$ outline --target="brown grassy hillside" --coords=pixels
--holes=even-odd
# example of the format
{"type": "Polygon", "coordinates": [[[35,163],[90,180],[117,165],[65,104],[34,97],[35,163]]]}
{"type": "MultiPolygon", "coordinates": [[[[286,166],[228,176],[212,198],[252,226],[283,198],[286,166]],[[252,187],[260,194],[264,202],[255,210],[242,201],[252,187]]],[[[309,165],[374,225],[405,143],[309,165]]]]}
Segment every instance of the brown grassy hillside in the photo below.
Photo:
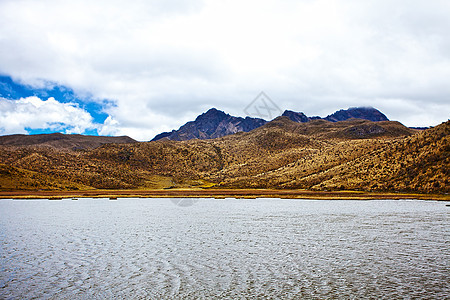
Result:
{"type": "Polygon", "coordinates": [[[0,186],[2,191],[27,190],[85,190],[90,189],[90,187],[65,180],[61,178],[54,178],[51,176],[38,172],[34,172],[29,170],[21,169],[6,165],[0,163],[0,186]]]}
{"type": "Polygon", "coordinates": [[[316,190],[338,190],[395,191],[442,192],[448,193],[449,189],[448,181],[449,175],[449,133],[450,123],[446,122],[432,129],[407,137],[375,139],[333,140],[316,151],[311,151],[308,155],[277,169],[250,177],[230,178],[220,184],[221,186],[236,187],[249,186],[263,188],[271,187],[294,188],[300,188],[316,190]]]}
{"type": "Polygon", "coordinates": [[[135,140],[127,136],[116,137],[96,136],[91,136],[75,134],[71,134],[51,133],[53,134],[48,134],[26,135],[20,134],[0,136],[0,145],[8,146],[23,147],[29,146],[34,147],[48,147],[58,149],[74,150],[93,149],[105,144],[114,143],[114,144],[135,143],[135,140]]]}
{"type": "Polygon", "coordinates": [[[106,189],[159,188],[203,186],[242,188],[299,188],[315,190],[356,190],[393,191],[448,192],[449,140],[449,121],[434,128],[421,132],[409,129],[397,122],[374,122],[354,119],[335,123],[319,120],[303,123],[292,122],[287,117],[281,117],[248,133],[240,133],[213,140],[165,141],[125,144],[107,144],[90,150],[78,151],[62,150],[49,147],[34,147],[0,146],[0,164],[5,168],[13,168],[16,175],[12,176],[0,173],[1,189],[21,189],[29,186],[24,183],[37,182],[32,176],[39,173],[43,178],[35,189],[43,189],[47,180],[55,188],[65,189],[88,188],[106,189]],[[17,184],[5,184],[7,176],[11,181],[24,182],[17,184]]]}

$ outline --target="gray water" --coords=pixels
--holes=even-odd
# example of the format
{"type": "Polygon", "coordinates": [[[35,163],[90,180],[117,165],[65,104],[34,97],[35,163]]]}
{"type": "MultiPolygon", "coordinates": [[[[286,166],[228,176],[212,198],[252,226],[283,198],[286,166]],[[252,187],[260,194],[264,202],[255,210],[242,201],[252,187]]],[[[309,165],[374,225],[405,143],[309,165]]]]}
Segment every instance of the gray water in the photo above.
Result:
{"type": "Polygon", "coordinates": [[[319,201],[271,199],[243,200],[228,199],[224,200],[202,199],[183,208],[183,203],[166,199],[121,199],[114,201],[105,199],[55,200],[0,200],[0,299],[52,298],[57,299],[155,298],[186,299],[196,298],[323,299],[409,299],[450,299],[449,277],[450,243],[449,215],[450,209],[445,203],[417,201],[319,201]]]}

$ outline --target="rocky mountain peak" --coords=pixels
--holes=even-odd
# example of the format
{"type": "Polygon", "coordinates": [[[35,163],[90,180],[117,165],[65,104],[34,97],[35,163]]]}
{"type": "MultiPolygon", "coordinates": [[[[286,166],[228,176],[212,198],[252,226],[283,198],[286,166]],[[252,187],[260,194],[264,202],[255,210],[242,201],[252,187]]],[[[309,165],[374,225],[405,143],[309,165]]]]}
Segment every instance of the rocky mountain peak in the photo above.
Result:
{"type": "Polygon", "coordinates": [[[333,122],[343,121],[349,119],[353,118],[369,120],[374,122],[381,121],[389,121],[389,119],[382,113],[378,110],[372,107],[353,107],[346,110],[340,110],[326,117],[325,120],[333,122]]]}
{"type": "Polygon", "coordinates": [[[210,119],[218,120],[222,120],[231,115],[227,114],[224,112],[215,108],[211,108],[206,112],[198,116],[195,121],[212,120],[210,119]]]}
{"type": "Polygon", "coordinates": [[[208,139],[221,137],[239,132],[247,132],[264,125],[267,121],[257,118],[246,117],[245,119],[241,117],[235,117],[215,108],[211,108],[206,112],[200,115],[193,121],[189,122],[182,126],[178,130],[174,130],[171,132],[165,132],[157,135],[152,141],[163,139],[182,141],[182,140],[199,139],[208,139]]]}
{"type": "Polygon", "coordinates": [[[301,123],[308,122],[309,122],[310,119],[302,112],[296,112],[289,110],[285,110],[282,115],[283,116],[285,116],[292,120],[292,121],[301,123]]]}

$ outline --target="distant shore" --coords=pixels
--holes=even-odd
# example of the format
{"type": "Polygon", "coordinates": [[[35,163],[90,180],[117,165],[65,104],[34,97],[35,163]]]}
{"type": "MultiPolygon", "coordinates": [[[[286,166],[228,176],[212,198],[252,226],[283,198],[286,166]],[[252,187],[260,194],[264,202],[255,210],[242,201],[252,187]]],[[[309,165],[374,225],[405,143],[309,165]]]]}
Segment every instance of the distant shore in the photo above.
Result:
{"type": "Polygon", "coordinates": [[[260,198],[310,199],[325,200],[386,200],[390,199],[395,200],[408,199],[427,200],[450,201],[450,195],[446,194],[430,194],[408,193],[378,192],[346,191],[319,191],[297,190],[257,189],[160,189],[156,190],[107,190],[63,191],[0,191],[0,199],[50,199],[73,198],[219,198],[241,198],[245,199],[260,198]]]}

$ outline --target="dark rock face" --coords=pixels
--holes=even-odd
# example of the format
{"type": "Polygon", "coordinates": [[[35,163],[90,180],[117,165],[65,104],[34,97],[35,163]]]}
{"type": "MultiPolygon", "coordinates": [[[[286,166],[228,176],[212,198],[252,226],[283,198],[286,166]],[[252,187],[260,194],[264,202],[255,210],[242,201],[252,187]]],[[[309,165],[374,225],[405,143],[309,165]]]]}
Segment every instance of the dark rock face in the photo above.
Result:
{"type": "Polygon", "coordinates": [[[389,121],[389,119],[382,113],[376,109],[371,107],[360,107],[356,108],[350,108],[346,110],[340,110],[328,116],[324,119],[329,121],[334,122],[342,121],[353,118],[369,120],[374,122],[381,121],[389,121]]]}
{"type": "Polygon", "coordinates": [[[295,122],[302,123],[309,122],[310,120],[304,113],[300,112],[296,112],[288,110],[285,110],[282,116],[286,116],[287,117],[291,120],[295,122]]]}
{"type": "Polygon", "coordinates": [[[161,133],[155,137],[152,141],[164,139],[180,141],[194,139],[209,139],[221,137],[239,132],[247,132],[257,128],[268,122],[264,120],[257,118],[246,117],[246,118],[230,116],[222,111],[213,108],[197,117],[195,121],[188,122],[177,130],[170,132],[161,133]]]}
{"type": "Polygon", "coordinates": [[[382,113],[375,108],[367,107],[359,107],[357,108],[350,108],[346,110],[340,110],[324,118],[318,117],[307,117],[304,113],[300,112],[296,112],[288,110],[285,111],[282,116],[285,116],[295,122],[302,123],[308,122],[311,120],[315,120],[322,119],[333,122],[344,121],[352,118],[368,120],[376,122],[381,121],[388,121],[389,119],[382,113]]]}
{"type": "Polygon", "coordinates": [[[174,132],[176,131],[174,130],[171,132],[164,132],[159,134],[155,136],[152,140],[158,140],[168,137],[174,132]]]}

